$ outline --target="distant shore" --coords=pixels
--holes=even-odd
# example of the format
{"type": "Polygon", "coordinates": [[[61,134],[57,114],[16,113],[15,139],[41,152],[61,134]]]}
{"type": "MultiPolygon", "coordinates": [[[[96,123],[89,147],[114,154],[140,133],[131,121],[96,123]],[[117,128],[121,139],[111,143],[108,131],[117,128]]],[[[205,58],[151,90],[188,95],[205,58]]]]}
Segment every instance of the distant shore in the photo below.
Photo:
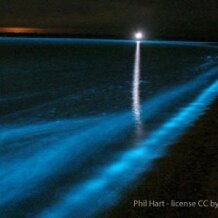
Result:
{"type": "MultiPolygon", "coordinates": [[[[16,33],[0,32],[0,37],[30,37],[55,38],[81,38],[100,39],[122,39],[126,40],[127,39],[131,39],[131,36],[129,35],[123,35],[103,34],[86,34],[80,33],[76,34],[68,33],[16,33]]],[[[202,37],[195,38],[187,37],[189,38],[179,37],[171,37],[159,36],[155,36],[157,37],[149,38],[147,39],[149,40],[153,40],[180,41],[185,41],[208,42],[218,42],[218,39],[216,38],[200,38],[202,37]]]]}

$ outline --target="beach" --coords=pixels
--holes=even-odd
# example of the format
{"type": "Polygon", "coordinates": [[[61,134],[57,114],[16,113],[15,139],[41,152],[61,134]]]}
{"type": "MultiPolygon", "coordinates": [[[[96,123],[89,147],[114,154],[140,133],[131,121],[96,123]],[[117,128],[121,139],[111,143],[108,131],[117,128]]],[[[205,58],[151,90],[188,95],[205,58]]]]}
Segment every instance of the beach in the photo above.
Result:
{"type": "Polygon", "coordinates": [[[217,191],[218,171],[217,161],[218,155],[217,148],[218,134],[217,135],[218,122],[217,118],[218,106],[217,99],[202,117],[184,134],[178,142],[171,147],[169,149],[168,155],[163,158],[158,160],[154,163],[154,167],[151,172],[143,174],[137,184],[137,188],[133,188],[130,194],[126,194],[122,202],[116,207],[115,207],[109,212],[103,215],[111,217],[178,217],[204,217],[213,218],[217,217],[217,209],[210,207],[175,207],[170,206],[162,207],[134,207],[133,202],[138,199],[149,199],[157,201],[163,201],[170,202],[171,200],[197,202],[200,200],[218,201],[217,191]]]}

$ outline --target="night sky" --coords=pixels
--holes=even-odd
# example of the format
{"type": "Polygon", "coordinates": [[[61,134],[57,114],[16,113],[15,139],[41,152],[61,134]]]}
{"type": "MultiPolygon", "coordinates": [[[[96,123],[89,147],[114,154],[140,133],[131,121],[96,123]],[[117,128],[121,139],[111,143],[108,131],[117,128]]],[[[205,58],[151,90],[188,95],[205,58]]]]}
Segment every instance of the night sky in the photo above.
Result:
{"type": "Polygon", "coordinates": [[[104,35],[122,35],[128,37],[134,30],[141,29],[145,31],[150,38],[169,38],[200,39],[217,40],[218,36],[218,0],[131,0],[94,0],[90,1],[78,0],[28,0],[0,0],[0,27],[24,27],[49,28],[52,33],[56,30],[62,30],[63,32],[104,35]]]}

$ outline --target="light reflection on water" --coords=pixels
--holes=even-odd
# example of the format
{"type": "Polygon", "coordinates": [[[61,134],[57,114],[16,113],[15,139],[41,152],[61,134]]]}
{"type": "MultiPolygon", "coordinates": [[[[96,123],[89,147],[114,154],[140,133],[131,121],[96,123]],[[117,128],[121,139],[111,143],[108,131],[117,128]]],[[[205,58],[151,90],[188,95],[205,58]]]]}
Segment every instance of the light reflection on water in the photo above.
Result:
{"type": "Polygon", "coordinates": [[[141,75],[140,68],[140,42],[138,41],[136,42],[135,57],[134,62],[133,81],[132,100],[133,100],[132,107],[132,109],[136,125],[136,138],[141,136],[142,132],[142,125],[141,114],[140,95],[140,73],[141,75]]]}

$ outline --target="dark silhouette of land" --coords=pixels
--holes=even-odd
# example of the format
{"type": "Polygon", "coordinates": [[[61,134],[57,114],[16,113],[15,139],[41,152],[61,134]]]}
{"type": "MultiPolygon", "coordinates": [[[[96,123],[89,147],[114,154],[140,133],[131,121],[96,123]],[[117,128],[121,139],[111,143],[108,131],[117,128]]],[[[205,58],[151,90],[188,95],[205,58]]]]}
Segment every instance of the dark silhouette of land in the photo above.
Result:
{"type": "MultiPolygon", "coordinates": [[[[76,34],[68,33],[16,33],[0,32],[0,36],[3,37],[33,37],[52,38],[81,38],[100,39],[132,39],[132,36],[127,34],[121,34],[117,35],[109,34],[99,34],[93,33],[95,34],[89,33],[74,33],[76,34]]],[[[218,42],[218,39],[214,37],[187,37],[167,36],[158,35],[151,38],[148,37],[147,39],[150,40],[155,40],[184,41],[191,41],[212,42],[218,42]]]]}

